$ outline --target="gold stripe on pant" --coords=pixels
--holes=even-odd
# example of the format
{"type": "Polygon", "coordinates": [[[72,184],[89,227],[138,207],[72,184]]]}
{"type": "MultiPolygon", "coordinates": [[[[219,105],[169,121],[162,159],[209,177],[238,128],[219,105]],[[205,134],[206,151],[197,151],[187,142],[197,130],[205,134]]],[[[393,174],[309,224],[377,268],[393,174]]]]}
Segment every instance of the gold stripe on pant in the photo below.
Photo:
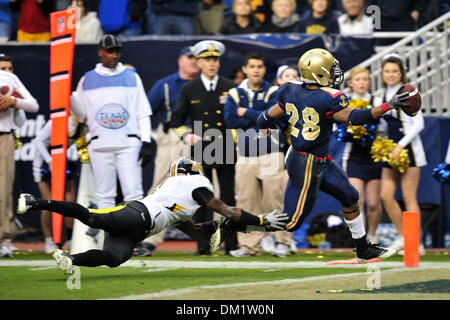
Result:
{"type": "MultiPolygon", "coordinates": [[[[279,152],[257,157],[239,157],[235,167],[235,178],[237,202],[237,206],[254,214],[266,214],[276,209],[280,213],[283,208],[283,194],[282,185],[284,170],[284,154],[279,152]]],[[[270,234],[274,235],[276,242],[290,246],[292,239],[292,233],[285,231],[278,231],[280,232],[268,233],[260,232],[238,233],[238,239],[241,246],[248,254],[255,254],[261,251],[259,245],[262,238],[270,234]]]]}

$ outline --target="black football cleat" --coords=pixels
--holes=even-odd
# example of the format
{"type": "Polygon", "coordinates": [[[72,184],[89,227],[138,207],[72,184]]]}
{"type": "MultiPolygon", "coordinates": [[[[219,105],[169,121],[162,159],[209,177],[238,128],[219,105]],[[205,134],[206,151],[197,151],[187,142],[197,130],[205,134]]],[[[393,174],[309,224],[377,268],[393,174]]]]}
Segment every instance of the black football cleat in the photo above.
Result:
{"type": "Polygon", "coordinates": [[[23,214],[25,213],[29,210],[36,209],[37,207],[37,201],[35,197],[33,195],[25,193],[21,193],[18,200],[17,213],[19,214],[23,214]]]}
{"type": "Polygon", "coordinates": [[[395,250],[390,248],[386,248],[379,244],[373,244],[369,242],[367,248],[363,251],[354,250],[356,253],[356,257],[359,263],[365,263],[369,260],[378,258],[381,259],[385,259],[390,257],[396,253],[396,251],[395,250]]]}

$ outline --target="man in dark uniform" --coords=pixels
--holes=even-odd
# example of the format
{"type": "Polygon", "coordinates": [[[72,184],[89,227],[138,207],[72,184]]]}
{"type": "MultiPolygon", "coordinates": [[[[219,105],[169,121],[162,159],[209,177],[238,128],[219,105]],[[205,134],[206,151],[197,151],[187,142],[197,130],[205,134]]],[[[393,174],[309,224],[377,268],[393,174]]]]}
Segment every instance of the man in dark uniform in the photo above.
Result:
{"type": "MultiPolygon", "coordinates": [[[[175,106],[170,124],[185,143],[191,145],[191,157],[203,165],[207,177],[212,181],[212,169],[216,169],[220,191],[220,199],[230,206],[235,206],[234,189],[235,144],[231,132],[227,133],[224,121],[224,104],[229,90],[235,86],[234,81],[218,75],[220,64],[220,57],[225,51],[224,45],[218,41],[206,40],[198,43],[194,46],[193,51],[198,60],[200,71],[200,76],[186,84],[182,87],[175,106]],[[188,117],[192,118],[190,128],[184,125],[188,117]]],[[[236,233],[224,235],[226,252],[237,249],[238,245],[236,233]]],[[[198,254],[210,254],[210,236],[198,239],[198,254]]],[[[200,208],[198,213],[196,222],[208,221],[212,219],[212,211],[207,208],[200,208]]]]}

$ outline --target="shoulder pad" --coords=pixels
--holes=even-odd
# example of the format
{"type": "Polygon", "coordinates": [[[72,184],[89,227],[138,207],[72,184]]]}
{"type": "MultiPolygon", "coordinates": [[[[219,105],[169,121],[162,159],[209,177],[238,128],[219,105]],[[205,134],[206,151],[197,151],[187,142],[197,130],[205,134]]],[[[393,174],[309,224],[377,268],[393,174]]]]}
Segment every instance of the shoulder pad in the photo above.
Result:
{"type": "Polygon", "coordinates": [[[336,98],[338,95],[343,94],[344,94],[344,92],[339,90],[327,87],[321,87],[320,89],[325,92],[329,94],[332,98],[336,98]]]}

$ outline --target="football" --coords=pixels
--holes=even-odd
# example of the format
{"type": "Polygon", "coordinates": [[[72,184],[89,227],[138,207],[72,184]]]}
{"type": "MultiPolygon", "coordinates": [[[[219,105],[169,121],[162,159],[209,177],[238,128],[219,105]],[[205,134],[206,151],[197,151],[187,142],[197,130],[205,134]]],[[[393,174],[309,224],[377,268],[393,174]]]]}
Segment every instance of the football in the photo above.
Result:
{"type": "Polygon", "coordinates": [[[9,85],[5,85],[0,88],[0,92],[2,95],[9,96],[13,96],[17,98],[23,98],[23,97],[18,90],[9,85]]]}
{"type": "Polygon", "coordinates": [[[403,102],[409,105],[405,107],[402,107],[402,109],[407,115],[412,117],[416,115],[420,109],[421,107],[421,96],[419,91],[413,84],[409,83],[407,83],[400,88],[397,93],[398,94],[409,92],[409,98],[407,101],[403,102]]]}

